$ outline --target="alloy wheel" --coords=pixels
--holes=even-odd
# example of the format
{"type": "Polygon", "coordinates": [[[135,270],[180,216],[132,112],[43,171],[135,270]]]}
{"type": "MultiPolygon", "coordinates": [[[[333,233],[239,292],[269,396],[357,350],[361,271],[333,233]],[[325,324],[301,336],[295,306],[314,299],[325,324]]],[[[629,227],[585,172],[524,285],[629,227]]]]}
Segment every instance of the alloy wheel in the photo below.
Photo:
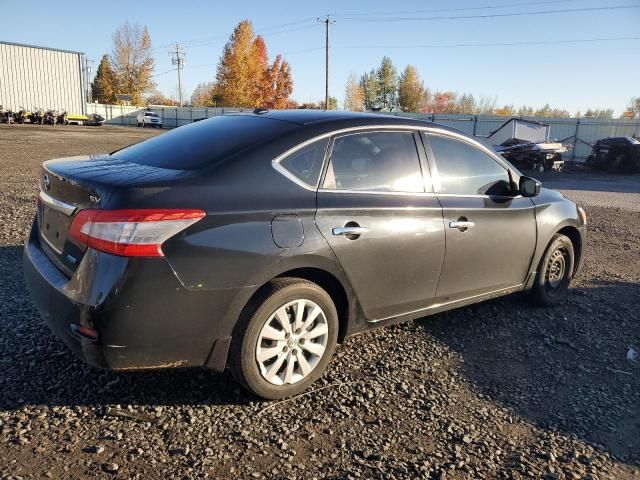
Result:
{"type": "Polygon", "coordinates": [[[326,351],[328,339],[328,324],[325,314],[319,305],[309,299],[297,299],[278,308],[265,322],[259,334],[255,352],[255,356],[262,378],[271,384],[276,385],[294,384],[306,378],[318,364],[326,351]]]}

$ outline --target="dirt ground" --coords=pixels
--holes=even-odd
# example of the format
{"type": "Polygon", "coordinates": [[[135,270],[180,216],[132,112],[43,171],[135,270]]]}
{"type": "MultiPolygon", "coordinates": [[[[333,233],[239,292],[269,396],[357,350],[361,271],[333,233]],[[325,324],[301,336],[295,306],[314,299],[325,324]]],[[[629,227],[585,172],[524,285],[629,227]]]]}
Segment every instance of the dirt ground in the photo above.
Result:
{"type": "Polygon", "coordinates": [[[546,187],[557,188],[585,207],[590,225],[584,270],[574,279],[567,303],[550,309],[532,307],[520,296],[507,297],[350,338],[338,350],[326,374],[308,394],[282,402],[260,402],[240,389],[228,375],[196,370],[118,373],[96,370],[83,364],[50,333],[30,301],[22,279],[21,252],[34,212],[40,162],[50,158],[110,151],[160,132],[133,128],[105,127],[48,127],[0,124],[0,478],[336,478],[473,478],[624,479],[640,478],[640,362],[626,359],[629,348],[640,349],[640,178],[572,172],[545,174],[542,179],[546,187]]]}

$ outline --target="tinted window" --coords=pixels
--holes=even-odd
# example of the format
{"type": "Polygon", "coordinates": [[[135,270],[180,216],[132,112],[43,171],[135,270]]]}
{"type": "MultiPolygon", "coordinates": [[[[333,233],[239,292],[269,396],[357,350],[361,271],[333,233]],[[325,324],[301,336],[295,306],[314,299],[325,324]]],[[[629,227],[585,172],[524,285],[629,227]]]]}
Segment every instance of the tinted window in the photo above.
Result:
{"type": "Polygon", "coordinates": [[[280,165],[305,183],[311,186],[316,187],[321,171],[328,139],[324,139],[313,143],[293,153],[284,159],[280,161],[280,165]]]}
{"type": "Polygon", "coordinates": [[[440,178],[440,191],[444,193],[466,195],[508,195],[510,191],[510,185],[508,171],[494,159],[479,149],[465,142],[442,136],[429,134],[428,137],[440,178]]]}
{"type": "Polygon", "coordinates": [[[279,136],[298,127],[297,125],[261,117],[245,115],[230,115],[212,118],[184,126],[112,153],[115,158],[136,163],[170,169],[196,169],[209,165],[230,155],[279,136]]]}
{"type": "Polygon", "coordinates": [[[424,190],[418,154],[412,132],[371,132],[338,137],[334,142],[331,154],[331,158],[323,186],[330,189],[347,190],[424,192],[424,190]]]}

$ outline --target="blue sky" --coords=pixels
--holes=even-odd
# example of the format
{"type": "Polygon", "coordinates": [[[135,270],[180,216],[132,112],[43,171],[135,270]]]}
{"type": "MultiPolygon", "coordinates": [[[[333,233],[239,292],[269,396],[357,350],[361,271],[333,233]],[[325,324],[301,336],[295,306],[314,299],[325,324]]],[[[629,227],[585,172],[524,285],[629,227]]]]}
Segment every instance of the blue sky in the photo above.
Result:
{"type": "Polygon", "coordinates": [[[176,72],[163,73],[172,68],[167,46],[177,41],[186,45],[185,86],[188,96],[198,82],[214,80],[216,65],[225,42],[236,24],[246,17],[253,22],[256,32],[264,35],[271,59],[279,52],[291,63],[295,83],[293,98],[300,102],[317,101],[324,96],[324,26],[316,22],[315,17],[334,13],[337,23],[331,27],[331,49],[330,93],[342,101],[346,79],[351,71],[359,74],[378,66],[383,55],[389,55],[399,70],[410,64],[415,64],[430,90],[450,90],[497,97],[499,104],[525,104],[539,107],[547,103],[574,112],[588,107],[612,108],[620,115],[632,96],[640,96],[640,39],[573,43],[563,41],[618,37],[640,37],[640,0],[518,0],[378,1],[356,2],[325,0],[321,2],[281,1],[210,2],[186,0],[179,2],[157,1],[62,2],[3,1],[3,18],[0,40],[81,51],[96,62],[112,48],[111,33],[125,20],[146,25],[152,36],[159,90],[169,95],[177,91],[176,72]],[[443,17],[488,15],[604,7],[600,10],[521,16],[495,16],[488,18],[401,20],[388,20],[407,17],[443,17]],[[550,42],[536,45],[437,47],[444,45],[471,45],[522,42],[550,42]],[[611,9],[616,6],[632,6],[636,8],[611,9]],[[381,18],[386,21],[358,21],[381,18]]]}

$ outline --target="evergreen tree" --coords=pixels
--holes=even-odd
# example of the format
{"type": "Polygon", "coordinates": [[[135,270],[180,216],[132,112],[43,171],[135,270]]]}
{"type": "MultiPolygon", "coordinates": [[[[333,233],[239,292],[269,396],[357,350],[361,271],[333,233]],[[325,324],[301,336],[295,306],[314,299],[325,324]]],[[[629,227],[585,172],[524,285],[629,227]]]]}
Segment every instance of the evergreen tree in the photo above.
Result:
{"type": "Polygon", "coordinates": [[[378,91],[377,104],[380,109],[392,111],[397,105],[397,90],[398,86],[397,71],[390,58],[386,56],[382,59],[380,66],[376,72],[376,77],[378,84],[378,91]]]}
{"type": "Polygon", "coordinates": [[[423,82],[416,68],[412,65],[408,65],[401,75],[398,84],[398,102],[402,111],[409,112],[419,112],[425,103],[425,90],[423,82]]]}
{"type": "Polygon", "coordinates": [[[100,61],[92,86],[92,97],[100,103],[107,104],[112,104],[116,102],[116,98],[115,95],[118,89],[116,77],[112,68],[109,56],[105,54],[100,61]]]}
{"type": "Polygon", "coordinates": [[[363,100],[365,109],[370,111],[378,108],[378,101],[379,85],[376,76],[376,71],[373,69],[368,73],[363,74],[360,79],[360,87],[363,93],[363,100]]]}

